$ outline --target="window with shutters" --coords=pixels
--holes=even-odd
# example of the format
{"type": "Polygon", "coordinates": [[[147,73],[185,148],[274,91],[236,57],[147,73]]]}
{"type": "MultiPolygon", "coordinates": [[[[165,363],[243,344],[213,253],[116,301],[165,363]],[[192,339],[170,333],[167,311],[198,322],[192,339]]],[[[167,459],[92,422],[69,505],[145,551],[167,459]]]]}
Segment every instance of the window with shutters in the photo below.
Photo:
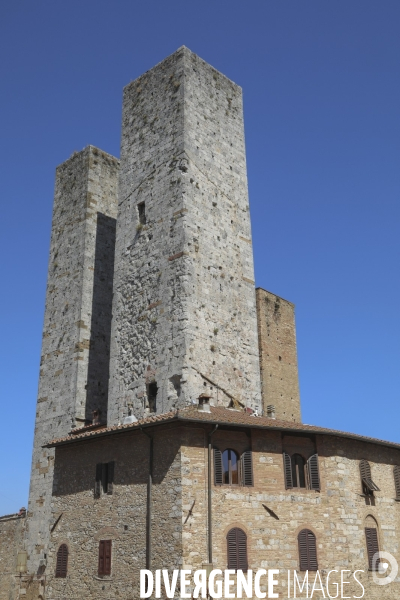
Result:
{"type": "Polygon", "coordinates": [[[214,448],[214,481],[215,485],[234,485],[253,486],[253,478],[252,455],[251,449],[243,452],[241,456],[233,449],[227,449],[222,452],[217,448],[214,448]]]}
{"type": "Polygon", "coordinates": [[[373,517],[370,514],[365,521],[365,532],[367,552],[368,562],[368,566],[369,570],[378,570],[379,561],[379,557],[375,556],[379,551],[378,532],[377,523],[373,517]]]}
{"type": "Polygon", "coordinates": [[[318,566],[316,544],[316,538],[314,534],[311,530],[307,529],[303,529],[298,535],[299,558],[300,566],[300,571],[318,571],[318,566]]]}
{"type": "Polygon", "coordinates": [[[285,484],[286,489],[302,488],[320,491],[320,481],[318,461],[318,455],[316,454],[309,457],[307,461],[300,454],[296,453],[291,456],[284,451],[283,456],[285,484]]]}
{"type": "Polygon", "coordinates": [[[373,482],[371,474],[371,468],[369,462],[365,460],[360,460],[360,471],[361,481],[363,493],[366,497],[373,497],[375,491],[380,491],[377,485],[373,482]]]}
{"type": "Polygon", "coordinates": [[[61,544],[58,549],[56,559],[56,570],[55,577],[64,578],[67,576],[68,562],[68,548],[66,544],[61,544]]]}
{"type": "Polygon", "coordinates": [[[241,570],[246,573],[248,569],[247,550],[247,536],[243,530],[235,527],[230,530],[227,535],[227,547],[228,569],[241,570]]]}
{"type": "Polygon", "coordinates": [[[106,494],[111,495],[113,492],[114,472],[115,464],[113,461],[108,463],[100,463],[96,465],[95,487],[94,494],[95,498],[100,498],[101,494],[106,494]]]}
{"type": "Polygon", "coordinates": [[[394,477],[395,486],[396,496],[396,500],[399,500],[400,502],[400,466],[395,466],[393,471],[394,477]]]}
{"type": "Polygon", "coordinates": [[[101,540],[99,543],[98,571],[98,575],[101,576],[107,575],[111,575],[111,560],[112,540],[101,540]]]}

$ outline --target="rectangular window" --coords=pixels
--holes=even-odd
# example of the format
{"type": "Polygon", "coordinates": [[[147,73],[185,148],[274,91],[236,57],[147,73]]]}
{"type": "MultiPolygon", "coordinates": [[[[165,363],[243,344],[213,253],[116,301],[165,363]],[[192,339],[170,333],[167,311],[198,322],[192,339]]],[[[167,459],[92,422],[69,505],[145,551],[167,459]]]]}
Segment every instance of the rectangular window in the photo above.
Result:
{"type": "Polygon", "coordinates": [[[111,575],[111,558],[112,540],[101,540],[99,543],[99,547],[98,570],[98,575],[111,575]]]}
{"type": "Polygon", "coordinates": [[[100,498],[101,494],[106,494],[110,495],[113,493],[114,469],[115,464],[113,460],[112,462],[106,463],[100,463],[96,465],[96,469],[95,486],[94,494],[95,498],[100,498]]]}
{"type": "Polygon", "coordinates": [[[140,202],[137,206],[138,210],[139,222],[140,224],[145,225],[146,223],[146,219],[145,202],[140,202]]]}

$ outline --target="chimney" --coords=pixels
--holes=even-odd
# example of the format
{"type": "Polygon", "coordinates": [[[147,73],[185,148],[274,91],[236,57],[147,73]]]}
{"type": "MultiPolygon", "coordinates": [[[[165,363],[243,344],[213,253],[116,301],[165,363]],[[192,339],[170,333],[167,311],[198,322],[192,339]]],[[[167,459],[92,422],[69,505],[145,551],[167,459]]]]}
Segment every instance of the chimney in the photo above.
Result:
{"type": "Polygon", "coordinates": [[[198,411],[211,413],[210,402],[210,397],[207,393],[203,393],[199,396],[198,401],[198,411]]]}
{"type": "Polygon", "coordinates": [[[270,418],[275,419],[275,406],[273,405],[268,405],[267,408],[267,417],[270,418]]]}
{"type": "Polygon", "coordinates": [[[98,410],[94,410],[93,413],[92,425],[100,425],[101,423],[101,411],[97,409],[98,410]]]}

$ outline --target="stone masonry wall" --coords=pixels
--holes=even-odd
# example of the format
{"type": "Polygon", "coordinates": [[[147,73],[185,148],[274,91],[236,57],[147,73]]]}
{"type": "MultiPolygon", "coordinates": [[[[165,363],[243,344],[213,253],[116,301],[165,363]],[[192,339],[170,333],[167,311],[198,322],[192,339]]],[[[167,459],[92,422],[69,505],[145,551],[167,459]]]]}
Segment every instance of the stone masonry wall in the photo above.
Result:
{"type": "Polygon", "coordinates": [[[258,330],[263,408],[266,415],[267,405],[274,405],[276,418],[288,421],[301,422],[301,414],[297,354],[294,305],[286,300],[261,288],[257,288],[256,292],[257,304],[258,330]]]}
{"type": "Polygon", "coordinates": [[[160,413],[189,403],[205,391],[212,393],[215,403],[227,405],[236,401],[252,406],[260,405],[260,387],[253,266],[244,145],[241,89],[184,47],[127,86],[124,91],[119,208],[117,228],[110,385],[112,402],[109,407],[109,424],[119,423],[131,404],[137,417],[152,411],[160,413]],[[155,382],[158,388],[155,406],[151,404],[149,385],[155,382]],[[139,220],[144,202],[145,222],[139,220]]]}
{"type": "Polygon", "coordinates": [[[18,551],[23,549],[23,545],[25,525],[25,515],[21,516],[17,515],[8,515],[10,516],[0,517],[0,600],[14,600],[17,596],[19,589],[19,579],[16,575],[17,569],[17,557],[18,551]]]}
{"type": "MultiPolygon", "coordinates": [[[[213,567],[227,569],[226,535],[233,526],[241,527],[247,535],[249,568],[280,568],[279,598],[287,599],[287,570],[299,570],[297,535],[302,528],[309,528],[316,534],[318,566],[323,579],[328,571],[334,569],[363,570],[359,577],[366,589],[367,600],[398,600],[399,580],[382,589],[373,583],[367,560],[364,528],[369,515],[376,519],[381,550],[388,551],[400,562],[400,517],[393,476],[393,466],[400,463],[400,451],[373,444],[326,435],[308,436],[277,431],[233,428],[218,430],[213,436],[213,444],[222,450],[230,447],[240,453],[251,448],[253,455],[254,487],[226,486],[212,487],[213,567]],[[307,456],[318,451],[321,483],[321,492],[304,489],[285,490],[282,450],[307,456]],[[368,506],[362,492],[358,464],[361,459],[369,460],[373,479],[381,491],[375,493],[375,506],[368,506]]],[[[47,598],[54,600],[70,600],[83,597],[87,600],[105,600],[112,597],[128,600],[138,597],[139,570],[146,567],[146,508],[149,440],[138,430],[57,448],[55,487],[52,506],[54,527],[46,570],[47,598]],[[115,461],[114,493],[94,500],[93,493],[96,462],[115,461]],[[113,539],[111,577],[97,577],[98,543],[100,539],[113,539]],[[70,553],[67,579],[54,578],[56,551],[60,543],[67,543],[70,553]]],[[[154,438],[154,466],[152,538],[153,556],[151,570],[181,568],[195,570],[207,563],[207,425],[170,426],[146,429],[154,438]]],[[[345,589],[349,596],[360,595],[362,588],[354,584],[345,589]]],[[[313,598],[323,598],[322,594],[314,593],[313,598]]]]}
{"type": "MultiPolygon", "coordinates": [[[[393,475],[393,466],[400,463],[400,451],[332,436],[319,436],[315,439],[270,431],[253,430],[250,440],[246,431],[217,431],[213,437],[213,443],[222,450],[232,448],[240,453],[252,446],[253,453],[254,487],[225,486],[213,487],[213,566],[223,570],[227,568],[227,547],[226,536],[231,527],[241,527],[247,535],[249,568],[280,569],[278,592],[282,600],[287,598],[287,569],[300,571],[298,555],[297,534],[304,528],[312,529],[317,539],[318,566],[323,578],[330,569],[348,569],[353,573],[357,568],[366,572],[358,576],[366,589],[365,598],[369,600],[394,600],[399,597],[400,579],[382,589],[373,582],[368,567],[364,529],[366,518],[372,514],[378,525],[380,549],[389,552],[400,562],[400,507],[396,497],[393,475]],[[285,490],[282,451],[301,453],[305,457],[318,450],[322,492],[309,490],[285,490]],[[381,491],[375,493],[375,506],[367,506],[362,493],[359,470],[360,459],[370,460],[373,479],[381,491]],[[275,518],[267,509],[274,512],[275,518]]],[[[182,482],[182,504],[184,517],[195,500],[193,513],[183,528],[183,568],[198,569],[207,561],[207,506],[204,495],[206,473],[203,448],[192,442],[201,436],[197,431],[182,449],[182,463],[186,474],[182,482]]],[[[353,581],[353,586],[345,586],[345,596],[361,595],[361,588],[353,581]]],[[[323,598],[322,593],[315,592],[312,598],[323,598]]],[[[331,595],[335,596],[335,588],[331,587],[331,595]]],[[[334,573],[332,581],[338,580],[334,573]]]]}
{"type": "MultiPolygon", "coordinates": [[[[141,431],[129,433],[59,448],[56,454],[55,485],[52,504],[52,523],[60,518],[51,536],[48,564],[46,569],[47,591],[46,597],[55,600],[67,600],[81,598],[88,600],[107,600],[112,597],[127,600],[139,599],[139,570],[146,568],[146,507],[149,460],[149,440],[141,431]],[[102,494],[98,500],[94,498],[96,463],[115,461],[114,491],[112,495],[102,494]],[[98,541],[112,539],[112,576],[98,576],[98,541]],[[60,543],[66,543],[69,549],[68,576],[64,579],[54,577],[56,553],[60,543]]],[[[152,523],[152,568],[180,568],[182,544],[181,537],[181,483],[180,448],[175,429],[151,432],[154,437],[153,502],[154,512],[152,523]]]]}
{"type": "Polygon", "coordinates": [[[93,408],[99,408],[105,421],[107,410],[109,350],[110,342],[112,290],[118,165],[118,159],[90,146],[76,154],[57,168],[42,348],[27,527],[27,547],[30,572],[37,572],[39,558],[44,558],[49,534],[50,510],[54,451],[41,447],[50,440],[66,434],[75,426],[83,425],[86,419],[91,419],[93,408]]]}

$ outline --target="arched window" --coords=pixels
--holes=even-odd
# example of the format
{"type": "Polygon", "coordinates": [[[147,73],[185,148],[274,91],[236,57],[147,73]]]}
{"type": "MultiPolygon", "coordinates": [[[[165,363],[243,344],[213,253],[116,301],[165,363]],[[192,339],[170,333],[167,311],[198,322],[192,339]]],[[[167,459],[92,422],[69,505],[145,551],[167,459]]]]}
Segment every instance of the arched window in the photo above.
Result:
{"type": "Polygon", "coordinates": [[[293,488],[306,488],[305,465],[305,461],[303,457],[299,454],[294,454],[291,459],[292,463],[292,470],[293,488]]]}
{"type": "Polygon", "coordinates": [[[238,453],[230,448],[222,452],[218,448],[214,448],[214,481],[215,485],[232,485],[253,486],[252,450],[245,450],[240,457],[238,453]]]}
{"type": "Polygon", "coordinates": [[[318,454],[312,454],[306,462],[302,455],[296,453],[291,456],[287,453],[283,451],[283,459],[285,484],[286,489],[301,488],[305,488],[317,491],[321,490],[318,461],[318,454]]]}
{"type": "Polygon", "coordinates": [[[245,573],[248,569],[247,552],[247,537],[244,531],[239,528],[232,528],[228,533],[227,540],[228,569],[241,570],[245,573]]]}
{"type": "Polygon", "coordinates": [[[227,484],[234,485],[239,483],[239,459],[238,455],[234,450],[230,449],[226,449],[222,454],[222,478],[223,484],[227,484]]]}
{"type": "Polygon", "coordinates": [[[299,556],[300,566],[300,571],[317,571],[318,567],[316,545],[316,538],[313,532],[308,529],[303,529],[298,535],[299,556]]]}
{"type": "Polygon", "coordinates": [[[379,547],[378,534],[377,523],[375,519],[370,515],[365,518],[365,531],[367,551],[369,570],[378,570],[379,560],[377,556],[374,562],[374,555],[379,552],[379,547]]]}
{"type": "Polygon", "coordinates": [[[67,576],[68,562],[68,548],[66,544],[61,544],[58,549],[56,559],[56,570],[55,577],[65,578],[67,576]]]}

